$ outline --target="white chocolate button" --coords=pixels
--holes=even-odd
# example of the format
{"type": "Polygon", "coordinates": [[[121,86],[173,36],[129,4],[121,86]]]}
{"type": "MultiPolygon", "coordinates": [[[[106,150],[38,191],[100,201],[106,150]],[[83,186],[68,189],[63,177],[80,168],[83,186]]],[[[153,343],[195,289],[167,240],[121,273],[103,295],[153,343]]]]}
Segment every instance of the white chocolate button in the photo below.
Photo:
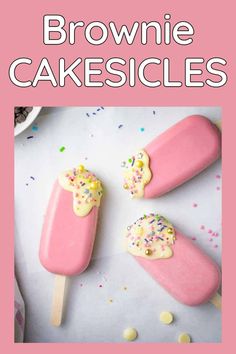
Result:
{"type": "Polygon", "coordinates": [[[190,338],[189,334],[185,333],[181,333],[178,338],[178,342],[181,343],[190,343],[191,341],[191,336],[190,338]]]}
{"type": "Polygon", "coordinates": [[[174,319],[173,314],[170,312],[164,311],[160,313],[160,317],[159,317],[161,322],[168,325],[172,323],[174,319]]]}
{"type": "Polygon", "coordinates": [[[137,330],[134,328],[128,328],[124,330],[123,333],[123,338],[128,341],[132,341],[136,339],[138,335],[137,330]]]}

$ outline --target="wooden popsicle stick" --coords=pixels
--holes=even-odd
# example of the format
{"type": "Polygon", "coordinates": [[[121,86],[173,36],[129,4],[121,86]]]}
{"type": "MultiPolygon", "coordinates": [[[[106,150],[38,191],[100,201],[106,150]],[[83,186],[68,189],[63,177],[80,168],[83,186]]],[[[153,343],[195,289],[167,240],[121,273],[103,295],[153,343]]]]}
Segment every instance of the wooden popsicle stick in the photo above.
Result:
{"type": "Polygon", "coordinates": [[[222,131],[222,124],[221,119],[219,119],[214,122],[216,126],[217,126],[220,131],[222,131]]]}
{"type": "Polygon", "coordinates": [[[60,326],[62,321],[63,309],[64,297],[66,281],[66,276],[60,275],[56,275],[55,278],[55,282],[53,296],[52,308],[51,321],[52,325],[56,326],[60,326]]]}
{"type": "Polygon", "coordinates": [[[221,295],[218,293],[217,293],[211,298],[210,302],[218,309],[221,310],[221,295]]]}

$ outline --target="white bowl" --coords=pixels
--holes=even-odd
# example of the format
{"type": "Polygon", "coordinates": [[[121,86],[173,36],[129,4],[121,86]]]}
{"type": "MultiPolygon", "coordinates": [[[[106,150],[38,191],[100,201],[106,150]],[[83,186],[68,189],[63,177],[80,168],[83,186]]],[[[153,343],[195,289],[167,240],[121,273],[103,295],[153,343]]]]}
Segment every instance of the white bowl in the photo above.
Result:
{"type": "Polygon", "coordinates": [[[43,107],[33,107],[33,109],[28,115],[25,121],[21,123],[17,123],[17,124],[14,129],[14,135],[15,137],[21,133],[28,128],[37,117],[39,113],[42,108],[43,107]]]}

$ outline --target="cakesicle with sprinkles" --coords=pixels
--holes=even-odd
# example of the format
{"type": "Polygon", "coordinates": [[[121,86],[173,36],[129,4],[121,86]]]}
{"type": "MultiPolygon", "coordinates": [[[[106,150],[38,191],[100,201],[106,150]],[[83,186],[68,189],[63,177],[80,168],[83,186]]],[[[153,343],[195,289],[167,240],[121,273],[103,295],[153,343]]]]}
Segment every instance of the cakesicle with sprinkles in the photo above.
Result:
{"type": "Polygon", "coordinates": [[[124,174],[124,181],[123,185],[124,189],[128,190],[132,198],[149,198],[161,196],[187,181],[202,171],[214,162],[220,156],[221,144],[221,134],[219,128],[204,116],[197,115],[193,115],[182,120],[157,137],[143,149],[142,149],[122,163],[124,174]]]}
{"type": "Polygon", "coordinates": [[[90,261],[96,233],[97,222],[100,203],[103,191],[101,183],[94,174],[90,172],[82,165],[78,167],[60,174],[54,186],[49,202],[46,215],[43,226],[39,254],[42,265],[50,272],[56,274],[52,310],[52,324],[56,326],[60,325],[62,320],[63,300],[66,280],[66,276],[78,275],[86,269],[90,261]]]}
{"type": "Polygon", "coordinates": [[[171,295],[181,303],[191,306],[199,305],[211,301],[219,310],[221,307],[221,297],[217,292],[219,288],[221,276],[220,271],[216,263],[199,248],[193,243],[191,239],[185,236],[172,225],[167,219],[160,215],[152,213],[153,214],[145,215],[128,227],[124,238],[126,250],[133,255],[139,264],[171,295]]]}

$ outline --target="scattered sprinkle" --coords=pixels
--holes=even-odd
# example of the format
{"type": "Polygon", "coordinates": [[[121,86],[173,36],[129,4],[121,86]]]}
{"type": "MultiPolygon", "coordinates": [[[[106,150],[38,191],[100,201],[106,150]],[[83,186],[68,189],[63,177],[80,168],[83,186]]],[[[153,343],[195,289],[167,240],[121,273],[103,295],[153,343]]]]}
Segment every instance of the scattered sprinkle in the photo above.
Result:
{"type": "Polygon", "coordinates": [[[196,241],[196,237],[194,237],[190,238],[194,241],[196,241]]]}
{"type": "Polygon", "coordinates": [[[154,109],[153,111],[153,115],[156,115],[156,111],[154,109]]]}
{"type": "Polygon", "coordinates": [[[33,125],[32,128],[33,132],[35,132],[39,129],[37,125],[33,125]]]}
{"type": "Polygon", "coordinates": [[[34,180],[36,179],[32,176],[29,177],[33,180],[34,180]]]}
{"type": "Polygon", "coordinates": [[[99,288],[102,288],[104,286],[101,284],[100,283],[99,288]]]}
{"type": "Polygon", "coordinates": [[[193,203],[193,205],[191,205],[195,208],[199,206],[198,205],[197,203],[193,203]]]}
{"type": "Polygon", "coordinates": [[[125,290],[126,292],[127,288],[126,285],[125,287],[124,285],[123,290],[125,290]]]}
{"type": "Polygon", "coordinates": [[[32,136],[28,136],[27,139],[31,139],[35,137],[31,135],[32,136]]]}
{"type": "Polygon", "coordinates": [[[213,239],[219,236],[219,233],[216,231],[211,230],[213,229],[205,229],[207,228],[203,225],[202,225],[200,226],[201,230],[205,230],[205,232],[209,235],[208,240],[209,244],[210,242],[212,246],[214,248],[218,248],[218,246],[219,245],[215,244],[212,245],[213,241],[216,241],[216,239],[213,239]]]}
{"type": "Polygon", "coordinates": [[[123,126],[123,124],[120,124],[118,127],[120,130],[123,126]]]}
{"type": "Polygon", "coordinates": [[[60,152],[64,152],[65,148],[64,146],[61,146],[59,149],[60,152]]]}
{"type": "Polygon", "coordinates": [[[222,178],[221,177],[218,173],[215,177],[218,179],[222,178]]]}
{"type": "Polygon", "coordinates": [[[83,287],[83,283],[80,283],[80,287],[83,287]]]}
{"type": "Polygon", "coordinates": [[[91,117],[92,114],[94,116],[97,115],[97,112],[101,112],[99,111],[104,110],[104,107],[101,107],[97,108],[94,112],[90,113],[86,112],[86,116],[89,117],[91,117]]]}
{"type": "Polygon", "coordinates": [[[123,338],[128,341],[132,341],[136,339],[138,335],[138,333],[136,329],[134,328],[126,328],[123,332],[123,338]]]}
{"type": "Polygon", "coordinates": [[[220,188],[219,185],[218,187],[217,185],[216,190],[218,190],[219,192],[220,188]]]}
{"type": "Polygon", "coordinates": [[[109,299],[108,301],[109,303],[113,303],[113,299],[109,299]]]}
{"type": "Polygon", "coordinates": [[[145,130],[146,129],[142,127],[140,128],[139,129],[140,132],[144,132],[145,130]]]}
{"type": "Polygon", "coordinates": [[[26,186],[28,186],[28,183],[26,183],[26,186]]]}

